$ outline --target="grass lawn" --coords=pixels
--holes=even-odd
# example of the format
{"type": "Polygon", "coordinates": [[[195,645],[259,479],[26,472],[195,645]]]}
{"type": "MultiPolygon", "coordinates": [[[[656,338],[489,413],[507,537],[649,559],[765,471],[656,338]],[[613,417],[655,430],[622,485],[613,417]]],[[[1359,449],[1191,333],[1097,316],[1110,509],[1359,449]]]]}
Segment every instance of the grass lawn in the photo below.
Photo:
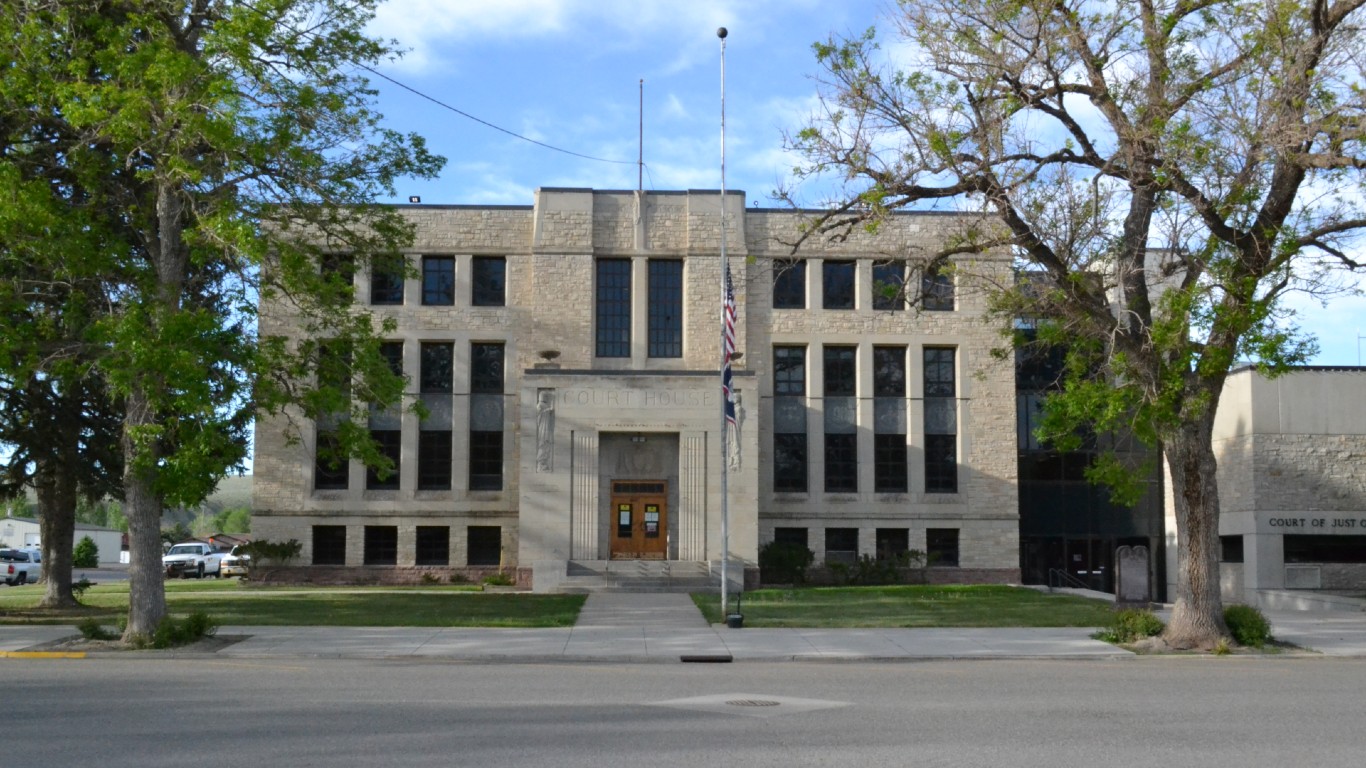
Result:
{"type": "MultiPolygon", "coordinates": [[[[535,595],[519,593],[483,593],[470,586],[373,587],[248,587],[233,580],[167,581],[166,586],[168,609],[173,615],[206,612],[218,625],[374,626],[469,627],[506,627],[525,628],[573,626],[585,598],[581,595],[535,595]]],[[[40,585],[0,589],[0,623],[72,624],[92,615],[112,624],[127,614],[128,588],[127,582],[93,586],[84,593],[80,610],[57,613],[34,608],[44,594],[40,585]]]]}
{"type": "MultiPolygon", "coordinates": [[[[745,627],[813,628],[1031,627],[1099,627],[1108,625],[1113,611],[1110,602],[1007,586],[901,585],[897,586],[765,589],[744,593],[741,607],[745,627]]],[[[693,594],[693,598],[710,623],[722,623],[719,599],[715,594],[693,594]]]]}

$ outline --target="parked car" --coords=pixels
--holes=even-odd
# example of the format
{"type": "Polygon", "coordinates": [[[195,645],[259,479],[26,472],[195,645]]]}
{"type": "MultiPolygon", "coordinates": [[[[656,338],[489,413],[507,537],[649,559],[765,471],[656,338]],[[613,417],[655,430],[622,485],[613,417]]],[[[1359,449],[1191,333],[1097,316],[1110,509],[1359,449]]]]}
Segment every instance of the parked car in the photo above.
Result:
{"type": "Polygon", "coordinates": [[[168,578],[180,577],[185,578],[193,577],[201,578],[210,575],[218,578],[221,574],[221,563],[224,553],[203,542],[187,542],[173,545],[163,557],[163,567],[168,578]]]}
{"type": "Polygon", "coordinates": [[[38,581],[41,575],[41,551],[34,549],[0,549],[0,574],[3,578],[6,585],[14,586],[38,581]]]}
{"type": "Polygon", "coordinates": [[[222,560],[220,566],[220,573],[221,577],[247,576],[250,562],[250,554],[240,553],[244,545],[236,545],[222,560]]]}

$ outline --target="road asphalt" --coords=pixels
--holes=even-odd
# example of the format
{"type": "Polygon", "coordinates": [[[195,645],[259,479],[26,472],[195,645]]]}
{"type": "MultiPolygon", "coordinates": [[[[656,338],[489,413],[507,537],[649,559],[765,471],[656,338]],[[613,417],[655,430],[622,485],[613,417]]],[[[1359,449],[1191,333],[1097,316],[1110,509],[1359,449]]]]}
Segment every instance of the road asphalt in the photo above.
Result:
{"type": "MultiPolygon", "coordinates": [[[[865,661],[987,659],[1115,659],[1133,656],[1129,652],[1091,638],[1089,628],[795,629],[731,628],[707,624],[686,594],[597,593],[590,595],[575,627],[547,629],[363,627],[223,626],[217,632],[224,641],[213,653],[218,658],[392,658],[506,662],[716,663],[734,661],[865,661]]],[[[1276,638],[1324,656],[1366,658],[1366,612],[1317,612],[1267,611],[1276,638]]],[[[76,633],[70,626],[0,626],[0,657],[22,657],[43,653],[41,647],[76,633]]],[[[156,653],[203,656],[202,650],[156,653]]]]}

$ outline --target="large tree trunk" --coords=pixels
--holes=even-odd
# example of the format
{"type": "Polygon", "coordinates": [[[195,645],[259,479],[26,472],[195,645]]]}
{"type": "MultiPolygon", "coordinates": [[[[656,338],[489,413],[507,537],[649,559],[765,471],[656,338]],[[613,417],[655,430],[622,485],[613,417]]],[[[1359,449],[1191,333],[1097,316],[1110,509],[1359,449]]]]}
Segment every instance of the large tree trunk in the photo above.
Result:
{"type": "Polygon", "coordinates": [[[124,477],[125,495],[125,512],[129,527],[130,564],[129,569],[129,605],[127,626],[123,638],[126,643],[150,638],[166,614],[165,590],[161,562],[162,550],[160,533],[161,529],[162,503],[146,474],[149,470],[139,468],[135,459],[137,452],[131,436],[140,427],[153,424],[153,415],[146,395],[140,383],[134,385],[126,400],[125,433],[123,438],[126,461],[124,477]]]}
{"type": "Polygon", "coordinates": [[[43,563],[42,571],[45,588],[44,596],[39,605],[44,608],[68,608],[77,605],[72,589],[72,570],[75,518],[77,495],[75,472],[45,467],[38,471],[41,478],[36,487],[43,563]]]}
{"type": "Polygon", "coordinates": [[[1218,547],[1219,499],[1216,478],[1217,463],[1213,453],[1209,431],[1197,425],[1187,425],[1168,437],[1163,446],[1171,477],[1178,536],[1177,593],[1171,619],[1162,637],[1173,648],[1210,650],[1229,636],[1222,615],[1221,588],[1218,567],[1218,547]]]}

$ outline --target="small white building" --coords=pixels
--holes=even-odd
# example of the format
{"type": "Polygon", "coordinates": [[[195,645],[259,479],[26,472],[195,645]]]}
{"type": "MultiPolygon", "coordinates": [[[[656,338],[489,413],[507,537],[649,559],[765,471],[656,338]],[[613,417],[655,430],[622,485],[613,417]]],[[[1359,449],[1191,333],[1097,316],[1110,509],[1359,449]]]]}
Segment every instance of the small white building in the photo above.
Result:
{"type": "MultiPolygon", "coordinates": [[[[75,528],[74,542],[78,543],[84,537],[90,537],[97,546],[100,564],[119,563],[122,549],[123,533],[116,529],[85,524],[77,522],[75,528]]],[[[32,518],[6,517],[0,520],[0,547],[36,547],[41,545],[40,521],[32,518]]]]}

